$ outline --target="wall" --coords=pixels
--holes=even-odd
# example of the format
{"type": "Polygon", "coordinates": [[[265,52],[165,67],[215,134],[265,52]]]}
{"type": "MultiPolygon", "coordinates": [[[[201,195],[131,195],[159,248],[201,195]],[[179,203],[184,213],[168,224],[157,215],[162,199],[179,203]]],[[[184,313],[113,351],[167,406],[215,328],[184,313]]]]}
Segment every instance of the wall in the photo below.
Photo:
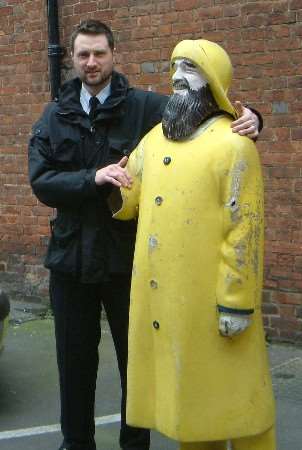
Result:
{"type": "Polygon", "coordinates": [[[17,298],[21,297],[36,298],[41,292],[45,293],[46,283],[44,270],[41,266],[41,256],[45,250],[44,245],[48,231],[48,210],[38,203],[31,193],[27,177],[27,142],[33,119],[41,112],[43,105],[48,99],[46,24],[43,2],[39,1],[0,1],[0,187],[0,280],[1,286],[17,298]]]}
{"type": "MultiPolygon", "coordinates": [[[[175,43],[184,38],[206,38],[222,44],[229,53],[234,64],[234,80],[231,96],[255,107],[264,115],[265,127],[258,144],[264,169],[266,193],[266,260],[264,302],[265,323],[269,336],[275,339],[302,343],[302,143],[302,0],[271,1],[201,0],[109,0],[89,1],[61,0],[59,5],[62,45],[67,47],[71,31],[80,20],[91,17],[107,22],[115,32],[117,43],[116,64],[118,69],[124,72],[134,85],[163,92],[169,92],[168,71],[169,56],[175,43]]],[[[27,180],[26,146],[32,122],[37,118],[49,96],[47,69],[47,21],[44,1],[0,0],[0,186],[0,220],[1,224],[0,245],[0,282],[15,297],[38,301],[42,298],[46,301],[47,287],[46,271],[42,268],[42,256],[45,252],[49,232],[48,218],[53,212],[39,204],[32,195],[27,180]]],[[[64,61],[63,76],[70,76],[68,58],[64,61]]]]}

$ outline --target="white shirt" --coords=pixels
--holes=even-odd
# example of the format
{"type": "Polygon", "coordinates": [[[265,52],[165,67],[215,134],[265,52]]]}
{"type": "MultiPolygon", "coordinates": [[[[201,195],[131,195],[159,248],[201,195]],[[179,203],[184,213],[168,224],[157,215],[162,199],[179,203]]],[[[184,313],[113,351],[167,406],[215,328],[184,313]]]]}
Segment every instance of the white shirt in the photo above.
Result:
{"type": "MultiPolygon", "coordinates": [[[[80,102],[84,111],[88,114],[89,114],[90,108],[89,101],[92,96],[85,87],[83,83],[82,82],[82,86],[80,96],[80,102]]],[[[96,96],[102,105],[104,103],[106,99],[110,96],[111,92],[111,83],[108,83],[96,96]]]]}

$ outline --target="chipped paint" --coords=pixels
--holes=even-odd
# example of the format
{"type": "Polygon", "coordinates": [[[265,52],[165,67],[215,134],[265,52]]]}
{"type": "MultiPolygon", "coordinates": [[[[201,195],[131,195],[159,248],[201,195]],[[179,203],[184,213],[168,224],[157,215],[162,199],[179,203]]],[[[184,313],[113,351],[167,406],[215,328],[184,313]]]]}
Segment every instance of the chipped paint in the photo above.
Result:
{"type": "Polygon", "coordinates": [[[231,273],[227,273],[225,280],[226,284],[229,285],[233,284],[234,283],[242,284],[242,280],[240,278],[236,277],[232,274],[231,273]]]}
{"type": "MultiPolygon", "coordinates": [[[[254,246],[252,258],[252,263],[254,274],[257,275],[259,270],[259,265],[260,265],[258,248],[260,244],[261,240],[262,220],[261,216],[259,212],[257,212],[257,213],[253,215],[253,225],[252,229],[254,241],[254,246]]],[[[258,205],[258,210],[262,207],[258,205]]]]}
{"type": "Polygon", "coordinates": [[[158,246],[158,241],[156,237],[152,235],[150,235],[148,241],[148,245],[149,253],[150,253],[155,250],[158,246]]]}
{"type": "Polygon", "coordinates": [[[134,169],[134,173],[140,181],[141,183],[143,174],[144,158],[144,154],[145,140],[142,140],[137,150],[136,159],[136,163],[134,169]]]}
{"type": "Polygon", "coordinates": [[[158,284],[156,280],[150,280],[150,286],[152,289],[156,289],[158,288],[158,284]]]}
{"type": "Polygon", "coordinates": [[[237,259],[236,261],[239,268],[246,265],[246,258],[247,246],[245,242],[241,241],[239,241],[234,247],[237,259]]]}
{"type": "Polygon", "coordinates": [[[226,207],[230,208],[231,214],[231,219],[233,223],[238,223],[241,219],[239,199],[240,195],[241,180],[243,172],[247,169],[247,163],[244,161],[240,161],[235,164],[233,169],[230,174],[232,178],[231,189],[231,196],[230,200],[226,203],[226,207]]]}

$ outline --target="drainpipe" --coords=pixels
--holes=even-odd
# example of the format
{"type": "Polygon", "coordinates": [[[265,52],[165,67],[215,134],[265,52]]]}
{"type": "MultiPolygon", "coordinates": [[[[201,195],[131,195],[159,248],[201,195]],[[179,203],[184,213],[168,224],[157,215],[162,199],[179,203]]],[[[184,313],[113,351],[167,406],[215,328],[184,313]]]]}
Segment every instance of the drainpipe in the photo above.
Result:
{"type": "Polygon", "coordinates": [[[59,29],[58,12],[58,7],[57,0],[47,0],[48,24],[48,46],[49,68],[49,76],[50,80],[51,96],[52,100],[57,98],[61,82],[60,59],[64,53],[63,49],[60,45],[59,29]]]}

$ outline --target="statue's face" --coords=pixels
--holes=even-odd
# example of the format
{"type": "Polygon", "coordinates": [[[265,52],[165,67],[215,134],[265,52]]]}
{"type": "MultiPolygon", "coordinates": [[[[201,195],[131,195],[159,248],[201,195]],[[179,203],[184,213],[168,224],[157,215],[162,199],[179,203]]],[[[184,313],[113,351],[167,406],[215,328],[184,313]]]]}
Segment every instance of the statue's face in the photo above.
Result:
{"type": "Polygon", "coordinates": [[[166,138],[178,141],[184,140],[193,134],[200,125],[208,118],[216,114],[220,110],[213,95],[209,84],[205,76],[201,73],[199,68],[191,61],[185,58],[176,58],[172,64],[172,76],[173,94],[170,98],[163,113],[162,124],[163,133],[166,138]]]}
{"type": "Polygon", "coordinates": [[[172,78],[173,92],[181,95],[185,95],[188,91],[189,88],[194,91],[198,91],[198,90],[207,85],[207,80],[200,72],[196,65],[188,59],[183,58],[181,59],[177,59],[173,61],[172,66],[173,75],[172,78]]]}

